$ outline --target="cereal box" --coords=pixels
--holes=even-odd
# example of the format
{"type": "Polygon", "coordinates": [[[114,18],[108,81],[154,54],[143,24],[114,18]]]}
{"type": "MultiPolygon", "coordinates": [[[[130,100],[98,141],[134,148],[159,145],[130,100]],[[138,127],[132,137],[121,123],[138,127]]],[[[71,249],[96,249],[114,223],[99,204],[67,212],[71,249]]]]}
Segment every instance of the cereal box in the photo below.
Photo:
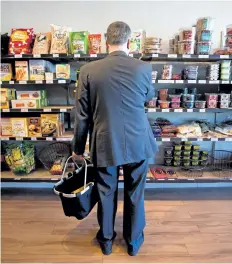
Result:
{"type": "Polygon", "coordinates": [[[29,117],[28,120],[28,136],[31,137],[40,137],[42,136],[41,129],[41,121],[40,117],[29,117]]]}
{"type": "Polygon", "coordinates": [[[60,115],[58,114],[41,114],[41,126],[42,136],[45,137],[60,136],[62,131],[61,132],[60,121],[60,115]]]}
{"type": "Polygon", "coordinates": [[[1,135],[4,136],[12,136],[12,130],[11,119],[9,118],[1,118],[1,135]]]}
{"type": "Polygon", "coordinates": [[[68,64],[56,64],[56,79],[70,79],[70,65],[68,64]]]}
{"type": "Polygon", "coordinates": [[[1,63],[1,67],[0,78],[1,81],[10,81],[12,78],[12,68],[11,64],[7,63],[1,63]]]}
{"type": "Polygon", "coordinates": [[[12,132],[13,136],[16,137],[27,137],[28,135],[27,122],[27,118],[11,118],[12,132]]]}
{"type": "Polygon", "coordinates": [[[9,88],[10,89],[6,88],[0,88],[0,109],[8,109],[10,106],[10,100],[15,99],[15,89],[9,88]]]}
{"type": "Polygon", "coordinates": [[[16,80],[20,81],[21,80],[28,80],[28,62],[26,61],[15,61],[15,68],[16,80]]]}
{"type": "Polygon", "coordinates": [[[41,105],[41,101],[36,99],[27,99],[23,100],[13,100],[11,101],[12,107],[13,108],[39,108],[43,107],[41,105]]]}
{"type": "Polygon", "coordinates": [[[43,108],[43,106],[47,106],[48,102],[47,97],[47,91],[45,90],[42,90],[38,91],[16,91],[17,99],[25,100],[32,99],[40,100],[40,104],[43,108]]]}
{"type": "Polygon", "coordinates": [[[45,72],[53,72],[55,71],[55,67],[54,66],[51,62],[43,60],[29,60],[30,79],[31,80],[45,80],[45,72]]]}

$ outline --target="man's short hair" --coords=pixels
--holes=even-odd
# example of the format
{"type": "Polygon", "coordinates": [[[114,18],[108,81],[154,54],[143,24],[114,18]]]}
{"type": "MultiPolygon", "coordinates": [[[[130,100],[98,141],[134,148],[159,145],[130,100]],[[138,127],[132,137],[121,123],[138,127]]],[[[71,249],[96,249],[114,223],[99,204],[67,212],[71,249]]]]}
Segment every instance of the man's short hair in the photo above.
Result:
{"type": "Polygon", "coordinates": [[[118,45],[125,44],[131,36],[131,30],[128,24],[125,23],[120,21],[117,21],[112,23],[108,26],[107,33],[107,41],[109,45],[118,45]]]}

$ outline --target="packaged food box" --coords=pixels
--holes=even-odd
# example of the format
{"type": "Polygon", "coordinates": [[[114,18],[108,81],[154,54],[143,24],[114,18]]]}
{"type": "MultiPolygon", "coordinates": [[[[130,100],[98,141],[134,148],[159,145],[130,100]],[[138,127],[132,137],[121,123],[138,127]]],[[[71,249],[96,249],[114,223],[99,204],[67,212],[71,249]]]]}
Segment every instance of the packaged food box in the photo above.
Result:
{"type": "Polygon", "coordinates": [[[97,54],[101,53],[101,34],[89,34],[88,37],[88,50],[89,54],[97,54]]]}
{"type": "Polygon", "coordinates": [[[27,137],[28,135],[27,122],[27,118],[11,118],[12,132],[13,136],[16,137],[27,137]]]}
{"type": "Polygon", "coordinates": [[[12,78],[12,67],[10,63],[1,63],[1,67],[0,78],[1,81],[10,81],[12,78]]]}
{"type": "Polygon", "coordinates": [[[28,62],[26,61],[15,61],[15,68],[16,80],[18,81],[22,80],[26,80],[30,79],[28,77],[28,62]]]}
{"type": "Polygon", "coordinates": [[[62,114],[41,114],[41,128],[42,136],[44,137],[61,136],[63,132],[63,119],[62,114]]]}
{"type": "Polygon", "coordinates": [[[11,118],[1,118],[1,135],[4,136],[12,136],[12,129],[11,118]]]}
{"type": "Polygon", "coordinates": [[[45,80],[45,72],[53,72],[55,71],[55,67],[51,62],[43,60],[29,60],[30,79],[31,80],[45,80]]]}
{"type": "Polygon", "coordinates": [[[88,52],[88,31],[83,31],[79,32],[70,32],[69,34],[70,48],[71,54],[87,54],[88,52]]]}
{"type": "Polygon", "coordinates": [[[13,108],[39,108],[43,107],[41,105],[41,101],[36,99],[27,99],[23,100],[13,100],[11,101],[12,107],[13,108]]]}
{"type": "Polygon", "coordinates": [[[28,120],[28,136],[31,137],[40,137],[42,136],[41,129],[41,121],[40,117],[30,117],[26,120],[28,120]]]}
{"type": "Polygon", "coordinates": [[[138,53],[142,53],[144,49],[145,35],[145,31],[143,30],[137,30],[139,31],[132,32],[130,42],[130,48],[129,46],[130,53],[134,54],[138,53]]]}
{"type": "Polygon", "coordinates": [[[70,65],[68,64],[56,64],[56,79],[70,79],[70,65]]]}
{"type": "Polygon", "coordinates": [[[10,105],[10,100],[15,99],[15,89],[11,88],[0,88],[0,109],[9,109],[10,105]]]}
{"type": "Polygon", "coordinates": [[[46,106],[48,105],[47,92],[46,90],[41,90],[39,91],[16,91],[16,93],[17,99],[24,100],[33,99],[40,100],[40,105],[42,106],[46,106]]]}

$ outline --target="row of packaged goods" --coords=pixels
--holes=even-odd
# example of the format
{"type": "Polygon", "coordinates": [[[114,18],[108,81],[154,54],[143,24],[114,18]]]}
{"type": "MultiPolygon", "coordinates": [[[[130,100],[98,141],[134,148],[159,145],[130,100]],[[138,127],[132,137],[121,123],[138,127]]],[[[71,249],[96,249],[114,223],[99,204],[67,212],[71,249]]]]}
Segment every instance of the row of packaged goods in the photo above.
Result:
{"type": "Polygon", "coordinates": [[[173,123],[166,119],[162,118],[157,118],[154,123],[150,124],[153,132],[154,137],[173,138],[171,137],[186,138],[222,138],[230,136],[232,136],[232,118],[228,117],[226,120],[220,123],[215,125],[211,125],[207,120],[196,120],[185,124],[179,125],[174,125],[173,123]]]}
{"type": "Polygon", "coordinates": [[[58,114],[41,114],[40,117],[33,117],[21,118],[17,117],[7,118],[1,118],[1,136],[12,137],[55,137],[62,136],[64,132],[64,113],[58,114]]]}
{"type": "MultiPolygon", "coordinates": [[[[227,81],[230,80],[231,74],[231,61],[229,60],[225,60],[215,63],[213,63],[207,66],[205,79],[210,81],[221,80],[227,81]]],[[[173,74],[173,65],[164,65],[162,70],[161,77],[162,80],[197,80],[198,78],[198,68],[200,68],[196,65],[186,66],[185,67],[181,72],[182,73],[173,74]]],[[[158,71],[152,71],[152,80],[156,80],[158,75],[158,71]]]]}
{"type": "MultiPolygon", "coordinates": [[[[174,54],[192,54],[207,55],[211,53],[214,27],[214,21],[216,20],[211,17],[205,17],[197,20],[197,24],[190,28],[183,29],[182,28],[178,34],[175,34],[174,38],[169,40],[169,53],[174,54]]],[[[216,53],[221,54],[226,54],[224,53],[232,54],[232,24],[226,27],[224,41],[224,49],[216,51],[216,53]]]]}
{"type": "Polygon", "coordinates": [[[208,151],[206,150],[200,150],[200,145],[194,144],[191,143],[193,142],[187,141],[182,143],[173,143],[173,146],[169,146],[164,148],[164,165],[169,166],[173,166],[177,167],[181,166],[185,167],[194,166],[205,166],[207,165],[208,155],[208,151]]]}
{"type": "Polygon", "coordinates": [[[15,76],[13,76],[12,67],[13,66],[9,63],[2,63],[1,65],[0,80],[3,81],[9,81],[13,79],[18,80],[16,81],[38,80],[49,80],[51,81],[55,79],[70,79],[70,65],[68,64],[54,64],[48,61],[44,60],[29,60],[29,62],[27,61],[15,61],[15,76]]]}
{"type": "Polygon", "coordinates": [[[232,94],[219,93],[221,94],[212,93],[198,94],[197,88],[181,88],[179,89],[175,89],[175,94],[168,94],[168,89],[159,89],[158,92],[159,97],[154,97],[147,103],[147,107],[154,108],[158,107],[162,109],[166,109],[171,108],[175,109],[182,108],[192,109],[193,108],[201,109],[210,108],[227,108],[232,107],[232,94]]]}
{"type": "Polygon", "coordinates": [[[0,88],[0,96],[1,94],[0,101],[0,109],[7,109],[12,108],[16,109],[33,108],[40,108],[44,107],[48,105],[47,91],[46,90],[34,91],[17,91],[13,88],[0,88]]]}

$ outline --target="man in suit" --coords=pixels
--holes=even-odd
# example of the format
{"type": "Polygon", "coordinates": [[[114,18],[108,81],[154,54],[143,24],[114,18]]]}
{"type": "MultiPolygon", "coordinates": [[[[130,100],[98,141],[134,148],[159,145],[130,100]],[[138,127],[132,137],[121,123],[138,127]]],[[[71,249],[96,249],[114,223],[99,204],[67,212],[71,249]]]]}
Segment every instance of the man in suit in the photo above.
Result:
{"type": "Polygon", "coordinates": [[[90,135],[90,153],[92,162],[96,166],[98,174],[96,182],[100,198],[98,205],[98,220],[100,228],[97,234],[97,238],[103,253],[107,255],[112,252],[112,244],[116,234],[114,227],[117,205],[117,199],[119,166],[123,166],[124,176],[124,196],[123,235],[128,247],[128,254],[132,256],[136,255],[144,240],[143,230],[145,226],[144,197],[144,191],[148,166],[148,158],[153,157],[157,147],[144,108],[144,103],[154,96],[154,88],[152,84],[152,68],[150,64],[128,56],[131,31],[129,26],[123,22],[114,22],[107,28],[107,42],[110,54],[104,59],[87,64],[81,68],[80,72],[75,124],[73,147],[73,158],[82,160],[85,147],[88,131],[90,135]]]}

